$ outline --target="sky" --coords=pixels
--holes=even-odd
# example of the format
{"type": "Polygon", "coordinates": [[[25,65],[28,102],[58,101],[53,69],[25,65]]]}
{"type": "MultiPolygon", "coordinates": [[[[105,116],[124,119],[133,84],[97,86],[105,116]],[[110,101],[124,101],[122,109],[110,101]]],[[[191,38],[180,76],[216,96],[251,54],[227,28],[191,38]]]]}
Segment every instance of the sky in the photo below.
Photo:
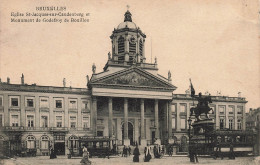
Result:
{"type": "Polygon", "coordinates": [[[246,109],[260,107],[260,66],[259,5],[257,0],[231,0],[227,1],[219,0],[142,0],[112,0],[108,1],[100,0],[79,0],[75,1],[65,0],[0,0],[0,76],[3,82],[10,76],[11,83],[19,84],[22,72],[25,77],[25,83],[49,86],[63,86],[62,79],[66,78],[68,86],[86,88],[86,75],[91,75],[92,63],[96,64],[97,72],[101,72],[107,61],[107,53],[112,49],[110,37],[113,31],[123,20],[128,5],[130,6],[129,10],[132,14],[133,21],[146,34],[145,53],[148,62],[153,62],[156,55],[160,74],[166,77],[170,69],[172,75],[172,83],[178,87],[174,92],[175,94],[184,93],[189,87],[189,78],[191,78],[196,93],[208,91],[212,95],[216,95],[219,90],[223,96],[237,97],[239,92],[248,101],[246,109]],[[66,6],[67,12],[75,12],[90,13],[89,22],[81,23],[58,23],[54,22],[48,23],[44,22],[32,23],[18,23],[10,22],[12,12],[36,12],[36,6],[66,6]]]}

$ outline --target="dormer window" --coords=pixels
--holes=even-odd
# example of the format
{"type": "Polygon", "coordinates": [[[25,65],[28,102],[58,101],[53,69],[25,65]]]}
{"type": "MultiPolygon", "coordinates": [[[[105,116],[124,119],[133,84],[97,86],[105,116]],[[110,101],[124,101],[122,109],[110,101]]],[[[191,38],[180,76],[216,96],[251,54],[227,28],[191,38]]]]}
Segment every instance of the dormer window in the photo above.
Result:
{"type": "Polygon", "coordinates": [[[123,53],[125,49],[124,39],[121,35],[120,38],[118,40],[118,53],[123,53]]]}

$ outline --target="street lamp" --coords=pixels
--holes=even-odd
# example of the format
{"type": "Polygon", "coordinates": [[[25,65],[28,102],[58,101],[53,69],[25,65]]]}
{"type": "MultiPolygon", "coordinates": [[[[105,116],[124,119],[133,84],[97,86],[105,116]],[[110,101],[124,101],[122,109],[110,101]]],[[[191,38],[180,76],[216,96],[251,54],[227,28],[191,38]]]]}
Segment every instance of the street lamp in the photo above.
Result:
{"type": "Polygon", "coordinates": [[[191,124],[192,120],[191,119],[191,115],[188,120],[189,127],[188,131],[189,141],[189,152],[190,162],[194,162],[194,157],[192,153],[191,152],[191,147],[190,146],[191,142],[190,144],[191,136],[191,124]]]}

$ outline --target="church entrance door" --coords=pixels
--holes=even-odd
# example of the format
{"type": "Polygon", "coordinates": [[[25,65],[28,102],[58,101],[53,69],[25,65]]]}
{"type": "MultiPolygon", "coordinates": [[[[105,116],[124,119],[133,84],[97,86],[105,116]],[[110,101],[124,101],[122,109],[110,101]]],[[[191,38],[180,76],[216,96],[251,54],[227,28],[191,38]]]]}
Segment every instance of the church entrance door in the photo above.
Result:
{"type": "MultiPolygon", "coordinates": [[[[133,131],[134,133],[133,124],[129,122],[128,123],[128,138],[130,141],[130,145],[134,145],[134,140],[133,142],[134,139],[133,138],[134,136],[133,131]]],[[[122,125],[122,139],[124,139],[124,122],[122,125]]]]}

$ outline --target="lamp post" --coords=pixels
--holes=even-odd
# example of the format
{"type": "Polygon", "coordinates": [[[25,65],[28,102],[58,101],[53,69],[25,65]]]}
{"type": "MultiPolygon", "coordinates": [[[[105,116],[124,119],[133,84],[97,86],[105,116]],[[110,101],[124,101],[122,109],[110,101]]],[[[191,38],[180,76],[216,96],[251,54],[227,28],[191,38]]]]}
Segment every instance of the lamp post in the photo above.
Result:
{"type": "Polygon", "coordinates": [[[191,152],[191,146],[190,148],[191,142],[190,144],[191,136],[191,124],[192,120],[191,119],[191,115],[188,120],[189,127],[188,131],[189,141],[189,152],[190,162],[194,162],[194,157],[192,153],[191,152]]]}

